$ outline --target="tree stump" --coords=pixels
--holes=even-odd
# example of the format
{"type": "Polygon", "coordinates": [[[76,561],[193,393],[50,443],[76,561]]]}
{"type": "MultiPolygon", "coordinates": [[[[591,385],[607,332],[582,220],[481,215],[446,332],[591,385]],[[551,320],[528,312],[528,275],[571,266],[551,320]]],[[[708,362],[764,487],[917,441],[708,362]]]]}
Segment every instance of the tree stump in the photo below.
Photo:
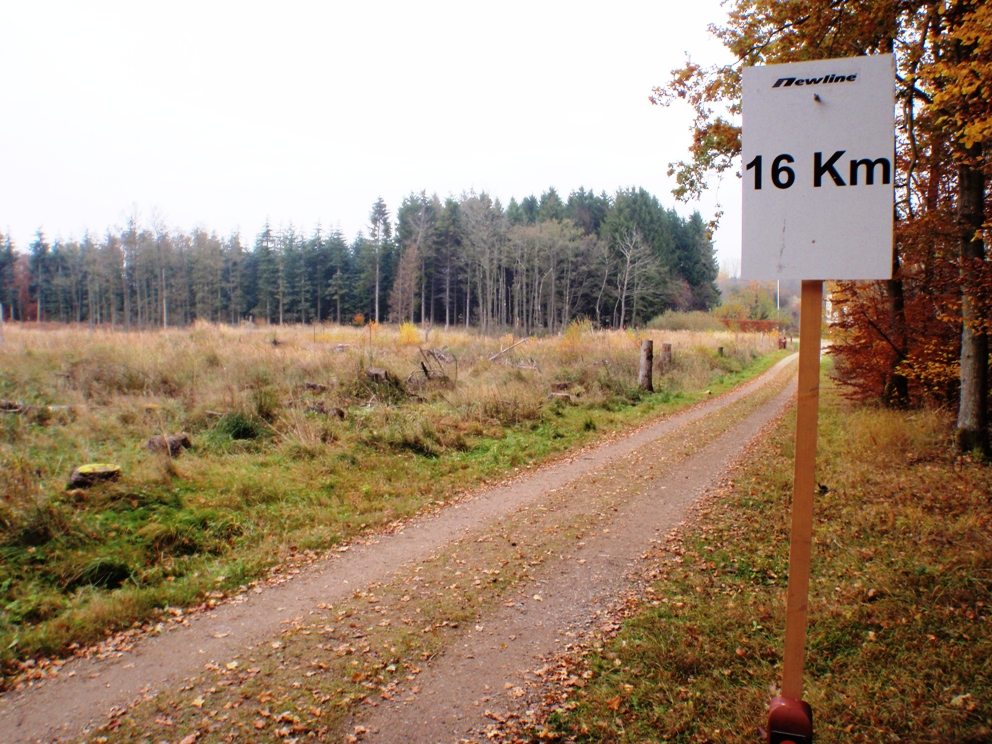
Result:
{"type": "Polygon", "coordinates": [[[191,446],[191,441],[188,435],[184,434],[177,434],[173,435],[156,435],[152,437],[147,441],[145,446],[149,451],[156,452],[164,452],[168,451],[170,457],[177,457],[183,450],[191,446]]]}
{"type": "Polygon", "coordinates": [[[86,488],[102,482],[110,482],[119,480],[121,473],[121,469],[118,465],[105,463],[91,463],[76,467],[71,473],[68,484],[68,488],[86,488]]]}
{"type": "Polygon", "coordinates": [[[381,383],[386,384],[391,381],[391,375],[387,369],[379,367],[371,367],[366,369],[366,375],[370,380],[381,383]]]}

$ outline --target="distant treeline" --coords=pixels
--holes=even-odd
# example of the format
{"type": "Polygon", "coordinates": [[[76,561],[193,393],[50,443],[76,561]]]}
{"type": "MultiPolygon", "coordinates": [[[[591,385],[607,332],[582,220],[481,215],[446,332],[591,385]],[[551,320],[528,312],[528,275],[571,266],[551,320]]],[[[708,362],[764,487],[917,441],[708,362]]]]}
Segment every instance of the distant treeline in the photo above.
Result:
{"type": "Polygon", "coordinates": [[[531,196],[504,206],[484,193],[444,199],[416,192],[405,198],[393,219],[381,198],[372,207],[367,230],[349,243],[338,231],[299,232],[292,226],[276,231],[266,224],[249,247],[238,234],[225,238],[199,228],[188,233],[157,225],[141,225],[136,217],[99,238],[89,233],[79,240],[49,242],[40,230],[24,254],[0,234],[0,296],[6,319],[106,324],[128,328],[185,325],[199,319],[231,323],[252,319],[273,323],[350,322],[357,318],[477,326],[490,331],[514,326],[526,333],[541,330],[556,332],[580,316],[606,326],[637,325],[667,309],[707,309],[718,302],[717,266],[707,228],[698,212],[684,220],[643,189],[596,195],[581,188],[563,201],[553,188],[539,198],[531,196]]]}

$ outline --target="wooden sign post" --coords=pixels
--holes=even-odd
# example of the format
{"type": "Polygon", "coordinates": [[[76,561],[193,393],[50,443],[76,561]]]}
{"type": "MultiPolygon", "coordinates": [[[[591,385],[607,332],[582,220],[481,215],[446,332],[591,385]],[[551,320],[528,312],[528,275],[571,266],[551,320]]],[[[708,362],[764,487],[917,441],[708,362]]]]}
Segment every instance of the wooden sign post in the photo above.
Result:
{"type": "Polygon", "coordinates": [[[816,458],[823,284],[819,281],[804,281],[802,285],[801,306],[800,347],[792,520],[790,549],[785,646],[782,691],[784,696],[801,700],[810,574],[814,495],[816,486],[814,474],[816,458]]]}
{"type": "Polygon", "coordinates": [[[819,391],[823,282],[816,280],[803,280],[801,291],[800,338],[794,476],[785,639],[781,695],[771,701],[768,723],[769,743],[789,742],[800,744],[812,741],[812,712],[808,704],[802,702],[804,665],[812,546],[819,391]]]}
{"type": "Polygon", "coordinates": [[[745,68],[742,81],[743,226],[742,278],[750,280],[802,280],[796,444],[785,640],[781,695],[770,702],[767,737],[769,744],[810,744],[813,739],[812,710],[802,701],[813,525],[823,280],[891,279],[894,181],[894,63],[891,54],[745,68]]]}

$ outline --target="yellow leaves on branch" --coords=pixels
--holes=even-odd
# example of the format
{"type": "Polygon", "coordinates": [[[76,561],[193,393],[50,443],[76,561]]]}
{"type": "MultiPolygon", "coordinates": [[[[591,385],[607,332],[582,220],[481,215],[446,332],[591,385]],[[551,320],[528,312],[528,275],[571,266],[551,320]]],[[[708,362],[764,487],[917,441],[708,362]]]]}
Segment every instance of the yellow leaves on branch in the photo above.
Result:
{"type": "Polygon", "coordinates": [[[943,113],[940,120],[953,131],[955,137],[965,149],[992,138],[992,95],[990,83],[992,79],[992,7],[987,3],[954,2],[945,8],[941,6],[942,16],[956,15],[948,35],[951,46],[932,69],[931,78],[934,84],[933,106],[943,113]]]}

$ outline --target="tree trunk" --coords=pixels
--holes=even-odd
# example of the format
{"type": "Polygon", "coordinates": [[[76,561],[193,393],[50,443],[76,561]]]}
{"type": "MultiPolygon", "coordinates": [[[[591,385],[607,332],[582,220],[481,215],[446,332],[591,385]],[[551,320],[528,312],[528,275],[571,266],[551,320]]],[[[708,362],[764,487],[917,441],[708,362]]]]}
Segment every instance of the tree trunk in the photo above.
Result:
{"type": "Polygon", "coordinates": [[[423,259],[421,261],[421,305],[420,320],[422,327],[426,327],[426,278],[425,263],[423,259]]]}
{"type": "Polygon", "coordinates": [[[374,312],[375,322],[378,324],[380,320],[379,314],[380,298],[380,255],[379,257],[380,248],[377,246],[375,269],[375,305],[374,312]]]}
{"type": "Polygon", "coordinates": [[[899,275],[900,263],[898,248],[893,249],[892,278],[885,283],[889,302],[889,324],[891,337],[897,350],[892,364],[891,373],[883,391],[883,400],[886,405],[901,408],[907,406],[909,402],[908,380],[905,375],[898,371],[900,364],[905,360],[907,346],[903,287],[902,279],[899,275]]]}
{"type": "MultiPolygon", "coordinates": [[[[959,167],[958,184],[958,217],[961,230],[962,327],[960,367],[960,397],[957,427],[957,442],[962,453],[978,449],[985,458],[991,454],[988,426],[988,386],[989,345],[976,292],[976,264],[984,260],[985,254],[981,231],[984,219],[985,178],[980,169],[963,162],[959,167]]],[[[975,146],[966,153],[971,158],[980,157],[980,146],[975,146]]]]}
{"type": "Polygon", "coordinates": [[[644,339],[641,343],[641,353],[638,385],[641,389],[649,392],[653,392],[653,381],[652,377],[653,363],[653,340],[649,339],[644,339]]]}

